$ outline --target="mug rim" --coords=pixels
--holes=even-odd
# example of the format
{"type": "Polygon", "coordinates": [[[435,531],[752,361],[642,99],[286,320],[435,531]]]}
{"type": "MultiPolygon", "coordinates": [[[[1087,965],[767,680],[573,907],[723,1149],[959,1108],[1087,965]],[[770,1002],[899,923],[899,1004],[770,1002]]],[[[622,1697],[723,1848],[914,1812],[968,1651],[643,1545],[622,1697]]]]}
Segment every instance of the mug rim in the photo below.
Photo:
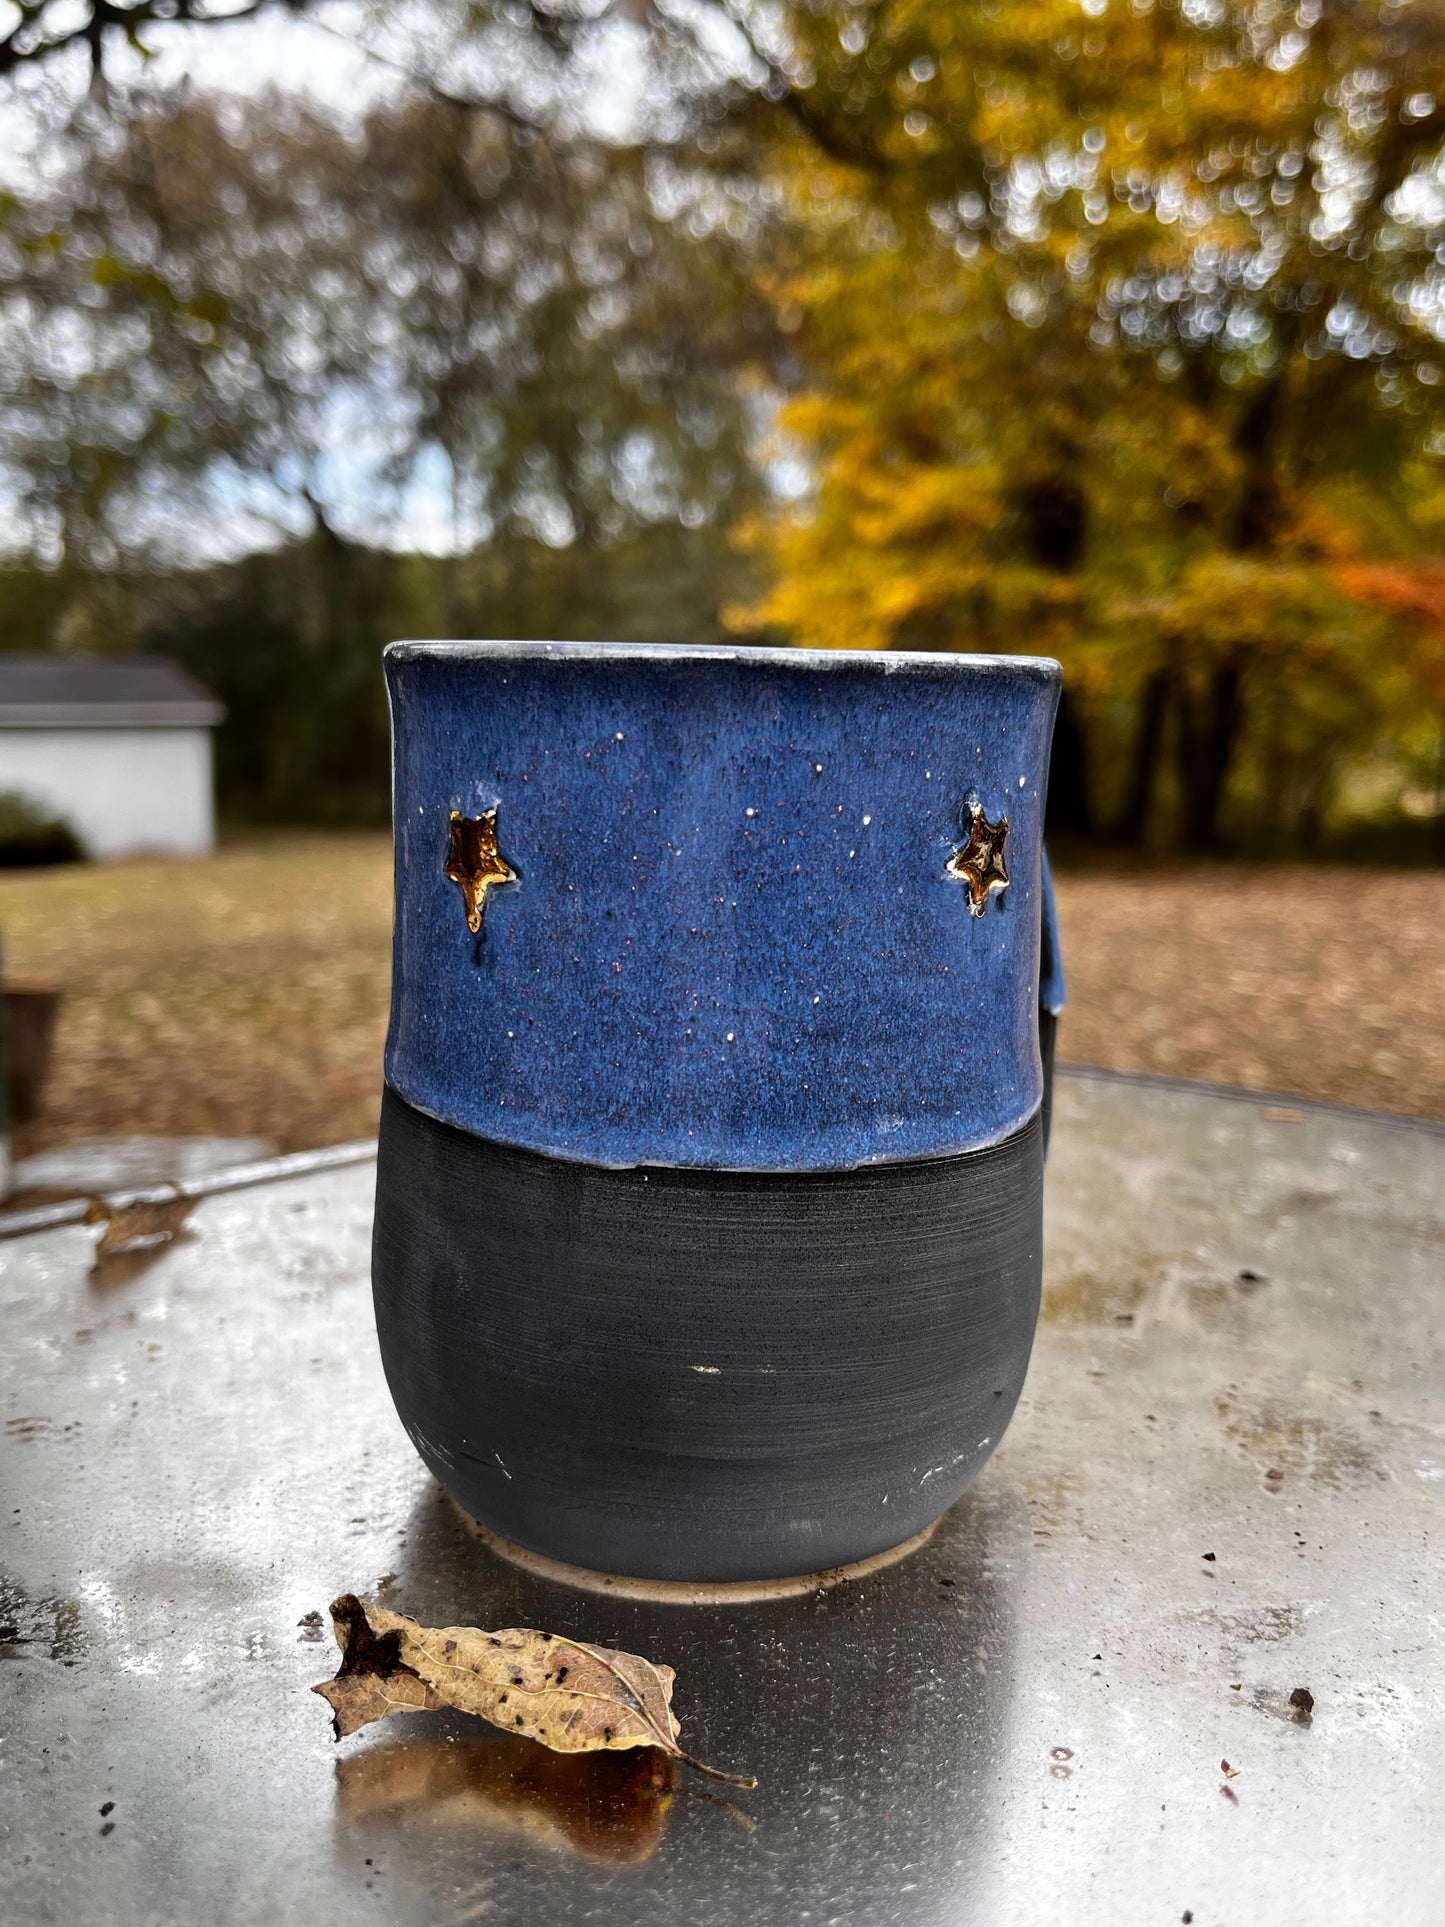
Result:
{"type": "Polygon", "coordinates": [[[481,660],[544,661],[550,659],[590,661],[626,660],[665,663],[704,661],[819,671],[838,671],[859,665],[893,675],[932,672],[1013,675],[1061,687],[1064,668],[1055,657],[948,651],[893,651],[720,644],[481,638],[477,639],[397,639],[383,649],[384,661],[481,660]]]}

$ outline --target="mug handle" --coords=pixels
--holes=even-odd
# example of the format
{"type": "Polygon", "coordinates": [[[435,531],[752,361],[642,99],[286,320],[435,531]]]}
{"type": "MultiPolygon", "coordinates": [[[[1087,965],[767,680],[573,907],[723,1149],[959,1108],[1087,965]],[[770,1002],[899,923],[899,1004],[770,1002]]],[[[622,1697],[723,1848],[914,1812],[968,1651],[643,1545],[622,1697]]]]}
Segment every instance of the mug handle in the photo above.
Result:
{"type": "Polygon", "coordinates": [[[1039,996],[1039,1039],[1043,1073],[1042,1119],[1045,1156],[1048,1148],[1051,1120],[1055,1050],[1058,1017],[1065,1005],[1066,991],[1059,940],[1055,899],[1048,857],[1045,850],[1042,860],[1039,996]]]}

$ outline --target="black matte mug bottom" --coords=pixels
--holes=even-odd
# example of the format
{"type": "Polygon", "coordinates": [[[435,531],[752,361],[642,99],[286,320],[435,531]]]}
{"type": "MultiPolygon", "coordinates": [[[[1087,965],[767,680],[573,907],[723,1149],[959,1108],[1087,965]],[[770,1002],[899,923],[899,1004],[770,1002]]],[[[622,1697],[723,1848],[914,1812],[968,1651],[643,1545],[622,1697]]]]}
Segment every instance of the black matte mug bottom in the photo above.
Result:
{"type": "Polygon", "coordinates": [[[475,1137],[423,1114],[387,1089],[381,1119],[372,1277],[383,1362],[399,1415],[425,1463],[467,1513],[504,1538],[567,1565],[655,1580],[706,1583],[782,1578],[862,1561],[912,1538],[959,1498],[999,1442],[1024,1382],[1041,1283],[1043,1124],[1039,1115],[1001,1144],[957,1157],[797,1174],[598,1167],[536,1155],[475,1137]]]}

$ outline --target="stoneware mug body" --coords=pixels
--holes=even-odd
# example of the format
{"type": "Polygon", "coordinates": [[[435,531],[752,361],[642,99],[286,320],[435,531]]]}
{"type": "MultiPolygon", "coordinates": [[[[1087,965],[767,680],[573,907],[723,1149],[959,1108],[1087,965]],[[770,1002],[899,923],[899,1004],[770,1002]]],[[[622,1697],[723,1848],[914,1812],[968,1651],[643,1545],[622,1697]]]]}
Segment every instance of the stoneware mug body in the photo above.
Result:
{"type": "Polygon", "coordinates": [[[393,993],[379,1157],[373,1279],[382,1356],[398,1411],[422,1459],[468,1514],[509,1541],[571,1565],[654,1580],[760,1581],[851,1564],[908,1541],[958,1499],[1000,1440],[1022,1385],[1038,1310],[1046,1061],[1061,990],[1041,835],[1059,666],[1044,659],[497,642],[392,644],[385,662],[393,718],[396,893],[393,993]]]}

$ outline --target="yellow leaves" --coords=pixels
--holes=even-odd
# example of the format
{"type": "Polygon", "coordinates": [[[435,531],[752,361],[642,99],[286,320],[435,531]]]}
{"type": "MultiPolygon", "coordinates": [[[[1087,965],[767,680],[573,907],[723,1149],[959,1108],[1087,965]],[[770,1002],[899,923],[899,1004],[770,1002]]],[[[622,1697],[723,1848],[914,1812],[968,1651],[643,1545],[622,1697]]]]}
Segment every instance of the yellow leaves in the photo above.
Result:
{"type": "Polygon", "coordinates": [[[790,460],[807,470],[807,496],[750,521],[740,540],[768,571],[764,593],[724,616],[735,630],[765,629],[813,646],[1031,648],[1060,655],[1076,695],[1122,701],[1166,664],[1179,689],[1224,667],[1247,676],[1246,708],[1261,697],[1319,716],[1319,731],[1363,742],[1408,699],[1440,688],[1439,641],[1382,590],[1348,597],[1338,566],[1395,547],[1445,547],[1445,484],[1428,474],[1376,484],[1415,431],[1374,425],[1367,363],[1305,359],[1335,300],[1389,314],[1392,331],[1409,325],[1367,254],[1311,248],[1308,226],[1320,207],[1310,150],[1324,121],[1366,176],[1380,159],[1378,126],[1339,104],[1341,72],[1380,68],[1383,88],[1445,86],[1438,49],[1412,74],[1372,8],[1304,37],[1263,16],[1232,16],[1202,31],[1173,8],[1081,10],[1076,0],[1001,0],[983,11],[956,0],[881,0],[848,58],[834,9],[794,13],[791,26],[819,79],[810,99],[862,129],[875,151],[909,165],[849,168],[790,147],[784,159],[786,294],[803,385],[777,418],[790,460]],[[1357,471],[1374,504],[1324,502],[1311,440],[1322,430],[1326,464],[1357,471]],[[1081,503],[1073,535],[1049,528],[1049,500],[1081,503]],[[903,120],[927,115],[927,142],[905,140],[903,120]],[[854,92],[865,66],[875,79],[863,106],[854,92]]]}
{"type": "Polygon", "coordinates": [[[852,525],[857,538],[870,548],[880,549],[899,544],[972,541],[996,524],[1000,513],[996,479],[986,471],[958,466],[899,465],[885,469],[862,468],[851,477],[853,498],[852,525]]]}
{"type": "Polygon", "coordinates": [[[313,1688],[332,1706],[337,1739],[396,1712],[451,1707],[564,1754],[652,1746],[712,1777],[747,1787],[756,1784],[750,1777],[727,1775],[690,1758],[678,1745],[679,1725],[670,1708],[674,1672],[637,1656],[538,1631],[514,1628],[491,1632],[468,1627],[431,1628],[345,1594],[330,1607],[342,1661],[336,1677],[313,1688]]]}
{"type": "Polygon", "coordinates": [[[887,648],[909,624],[978,591],[983,581],[983,560],[977,541],[998,518],[998,505],[987,473],[895,463],[886,467],[870,458],[867,447],[848,441],[826,462],[820,508],[745,528],[741,541],[765,547],[776,568],[772,588],[752,606],[725,609],[724,620],[733,629],[783,628],[807,646],[887,648]]]}
{"type": "Polygon", "coordinates": [[[778,413],[777,430],[779,437],[793,437],[806,443],[817,444],[835,442],[844,435],[870,435],[873,431],[869,412],[864,402],[813,392],[805,392],[790,399],[778,413]]]}

